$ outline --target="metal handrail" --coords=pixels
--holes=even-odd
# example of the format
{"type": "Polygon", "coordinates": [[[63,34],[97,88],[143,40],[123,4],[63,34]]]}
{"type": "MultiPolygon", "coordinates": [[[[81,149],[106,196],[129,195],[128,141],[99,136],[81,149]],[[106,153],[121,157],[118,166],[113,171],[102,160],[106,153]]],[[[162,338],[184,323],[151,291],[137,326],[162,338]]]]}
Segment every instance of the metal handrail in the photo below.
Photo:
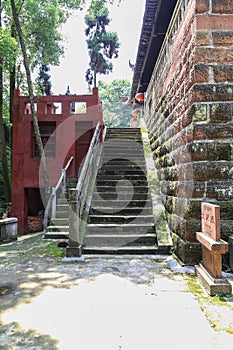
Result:
{"type": "Polygon", "coordinates": [[[62,168],[62,173],[58,181],[56,186],[55,187],[56,191],[57,191],[61,184],[62,182],[62,193],[65,193],[66,191],[66,172],[68,169],[70,165],[74,158],[72,155],[71,157],[67,163],[66,167],[63,170],[62,168]]]}
{"type": "Polygon", "coordinates": [[[44,221],[43,219],[44,227],[44,232],[45,232],[47,228],[49,211],[51,206],[52,206],[51,215],[52,218],[55,218],[56,214],[56,193],[62,183],[62,193],[65,193],[66,191],[66,173],[70,165],[74,158],[75,157],[71,156],[64,169],[62,169],[62,173],[55,187],[52,187],[52,192],[48,200],[47,206],[46,206],[44,214],[44,221]]]}

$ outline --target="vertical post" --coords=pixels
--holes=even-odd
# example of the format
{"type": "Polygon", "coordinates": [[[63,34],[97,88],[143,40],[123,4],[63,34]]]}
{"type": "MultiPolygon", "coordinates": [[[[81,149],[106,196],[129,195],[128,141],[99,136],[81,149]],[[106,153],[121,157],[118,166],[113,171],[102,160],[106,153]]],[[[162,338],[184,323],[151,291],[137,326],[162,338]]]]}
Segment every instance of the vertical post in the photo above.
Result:
{"type": "Polygon", "coordinates": [[[56,187],[52,187],[52,210],[51,215],[52,219],[56,218],[56,187]]]}
{"type": "Polygon", "coordinates": [[[62,169],[62,193],[64,194],[66,191],[66,170],[64,169],[62,169]]]}
{"type": "Polygon", "coordinates": [[[78,190],[74,188],[69,190],[69,200],[68,198],[69,205],[69,244],[67,248],[66,249],[66,253],[67,257],[81,257],[82,253],[81,237],[80,226],[80,209],[79,194],[79,190],[78,190]]]}

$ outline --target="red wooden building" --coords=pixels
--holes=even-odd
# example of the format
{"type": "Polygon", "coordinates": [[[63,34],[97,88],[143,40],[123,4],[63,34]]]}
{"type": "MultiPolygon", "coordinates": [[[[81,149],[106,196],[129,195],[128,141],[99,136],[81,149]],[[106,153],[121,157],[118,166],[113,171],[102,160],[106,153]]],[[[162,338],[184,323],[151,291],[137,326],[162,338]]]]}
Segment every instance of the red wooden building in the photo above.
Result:
{"type": "MultiPolygon", "coordinates": [[[[67,178],[77,178],[81,164],[86,154],[93,134],[96,126],[99,120],[103,131],[102,105],[98,95],[98,88],[93,88],[93,94],[77,95],[44,96],[35,98],[35,105],[42,141],[45,148],[46,157],[51,186],[55,186],[60,176],[62,170],[73,155],[74,158],[67,172],[67,178]]],[[[41,173],[40,164],[40,159],[36,145],[31,113],[28,96],[20,96],[20,90],[15,90],[12,135],[12,212],[13,216],[18,218],[19,235],[27,232],[28,228],[28,216],[36,216],[43,214],[44,206],[42,198],[44,185],[41,173]]]]}

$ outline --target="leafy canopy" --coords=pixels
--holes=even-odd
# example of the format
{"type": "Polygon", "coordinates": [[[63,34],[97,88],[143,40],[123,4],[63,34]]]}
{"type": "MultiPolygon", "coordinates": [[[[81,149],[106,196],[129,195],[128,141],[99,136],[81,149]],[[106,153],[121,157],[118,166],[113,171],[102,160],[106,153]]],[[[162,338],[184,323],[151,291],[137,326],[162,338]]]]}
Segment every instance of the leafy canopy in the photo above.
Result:
{"type": "Polygon", "coordinates": [[[89,64],[89,68],[86,72],[86,80],[90,87],[94,82],[94,86],[96,86],[96,74],[108,74],[112,72],[113,66],[110,60],[118,57],[119,49],[120,45],[117,33],[115,32],[108,32],[106,28],[110,22],[109,11],[106,5],[106,0],[93,0],[88,8],[88,12],[85,17],[85,23],[87,26],[85,33],[87,37],[87,46],[90,59],[89,64]]]}
{"type": "Polygon", "coordinates": [[[132,117],[131,113],[132,109],[131,106],[121,102],[121,98],[123,97],[127,98],[130,93],[131,83],[127,80],[121,79],[117,79],[112,82],[108,83],[99,80],[99,84],[98,88],[99,92],[99,96],[103,103],[103,112],[104,122],[106,126],[111,127],[122,127],[122,128],[130,126],[130,120],[132,117]]]}

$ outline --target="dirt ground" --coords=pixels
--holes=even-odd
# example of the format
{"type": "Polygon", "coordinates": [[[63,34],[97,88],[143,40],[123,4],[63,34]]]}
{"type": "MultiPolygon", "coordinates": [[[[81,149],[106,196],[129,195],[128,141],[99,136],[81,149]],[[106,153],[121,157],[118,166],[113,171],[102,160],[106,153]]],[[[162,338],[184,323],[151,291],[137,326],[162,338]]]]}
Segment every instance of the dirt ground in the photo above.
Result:
{"type": "MultiPolygon", "coordinates": [[[[34,234],[12,243],[0,246],[0,349],[27,350],[79,349],[84,350],[151,350],[160,347],[164,349],[194,349],[219,350],[233,347],[233,295],[209,297],[199,284],[193,273],[193,268],[182,267],[170,256],[84,256],[83,262],[64,260],[65,250],[57,247],[57,242],[42,239],[42,234],[34,234]]],[[[227,278],[233,285],[233,274],[228,274],[227,278]]]]}

